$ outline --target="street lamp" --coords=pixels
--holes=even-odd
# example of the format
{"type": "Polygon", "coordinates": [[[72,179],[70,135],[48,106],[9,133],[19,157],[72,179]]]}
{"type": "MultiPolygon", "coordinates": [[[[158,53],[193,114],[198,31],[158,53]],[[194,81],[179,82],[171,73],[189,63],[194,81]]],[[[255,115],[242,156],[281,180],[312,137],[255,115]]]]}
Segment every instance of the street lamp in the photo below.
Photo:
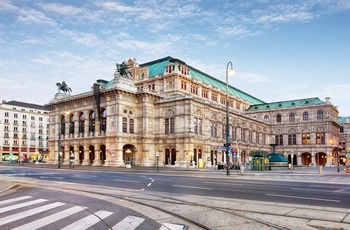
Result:
{"type": "Polygon", "coordinates": [[[60,160],[62,159],[60,159],[61,155],[61,135],[60,131],[61,133],[60,127],[61,123],[60,112],[60,106],[58,103],[58,168],[62,167],[61,166],[60,160]]]}
{"type": "Polygon", "coordinates": [[[155,157],[156,155],[157,163],[157,174],[159,171],[159,156],[160,156],[158,151],[157,150],[155,157]]]}
{"type": "Polygon", "coordinates": [[[226,150],[227,168],[227,175],[230,175],[230,168],[229,151],[229,109],[228,92],[228,75],[233,76],[235,72],[234,71],[233,66],[231,61],[230,60],[227,64],[226,71],[226,146],[226,150]],[[228,69],[229,67],[230,65],[230,70],[228,69]]]}

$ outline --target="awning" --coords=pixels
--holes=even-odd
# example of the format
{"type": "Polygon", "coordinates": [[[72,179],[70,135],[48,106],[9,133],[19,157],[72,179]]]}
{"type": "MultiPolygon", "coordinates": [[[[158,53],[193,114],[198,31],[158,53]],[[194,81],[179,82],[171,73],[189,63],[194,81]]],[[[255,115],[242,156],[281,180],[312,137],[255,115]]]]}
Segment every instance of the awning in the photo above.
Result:
{"type": "Polygon", "coordinates": [[[269,154],[269,162],[288,162],[288,161],[285,157],[280,154],[276,153],[273,153],[269,154]]]}

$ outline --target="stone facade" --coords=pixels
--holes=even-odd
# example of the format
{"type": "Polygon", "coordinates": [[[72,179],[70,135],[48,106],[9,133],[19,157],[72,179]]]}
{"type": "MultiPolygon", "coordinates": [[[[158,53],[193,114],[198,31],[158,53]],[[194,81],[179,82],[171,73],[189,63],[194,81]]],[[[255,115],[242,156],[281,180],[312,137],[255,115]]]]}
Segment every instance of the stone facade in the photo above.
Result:
{"type": "MultiPolygon", "coordinates": [[[[133,77],[121,76],[117,71],[111,81],[98,80],[91,91],[78,95],[56,94],[54,99],[46,106],[51,107],[50,118],[50,136],[49,141],[50,163],[57,164],[59,152],[62,152],[62,164],[68,164],[72,155],[76,164],[99,166],[154,166],[157,162],[155,153],[159,153],[159,165],[186,167],[193,165],[210,167],[217,164],[226,162],[225,154],[218,147],[226,142],[226,97],[225,83],[187,65],[180,60],[168,57],[140,65],[134,60],[128,60],[127,65],[133,77]]],[[[339,142],[339,130],[341,126],[337,120],[338,110],[328,100],[314,104],[308,104],[272,109],[253,109],[256,104],[264,105],[263,101],[230,86],[229,91],[229,132],[232,151],[231,160],[235,163],[247,163],[251,160],[250,153],[256,151],[272,152],[270,144],[283,137],[283,144],[276,147],[276,151],[287,157],[293,153],[293,164],[298,165],[334,165],[334,154],[339,142]],[[288,135],[295,134],[296,142],[288,143],[288,135]],[[302,119],[304,112],[308,112],[308,119],[302,119]],[[282,117],[282,121],[276,122],[277,114],[282,117]],[[293,120],[288,119],[291,113],[295,114],[293,120]],[[323,113],[322,120],[318,115],[319,110],[323,113]],[[328,143],[331,138],[334,143],[328,143]]]]}

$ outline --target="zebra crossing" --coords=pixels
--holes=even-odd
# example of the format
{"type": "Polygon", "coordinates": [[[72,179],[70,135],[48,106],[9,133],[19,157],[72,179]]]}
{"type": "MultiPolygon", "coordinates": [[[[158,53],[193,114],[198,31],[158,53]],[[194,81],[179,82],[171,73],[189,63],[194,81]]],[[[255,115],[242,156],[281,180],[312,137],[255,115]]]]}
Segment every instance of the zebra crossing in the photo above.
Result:
{"type": "MultiPolygon", "coordinates": [[[[27,230],[32,230],[42,228],[49,225],[51,230],[54,223],[58,225],[58,229],[67,230],[77,230],[90,228],[109,217],[113,215],[113,212],[101,210],[91,213],[87,211],[87,207],[63,203],[64,202],[51,202],[46,199],[35,199],[31,196],[22,196],[5,200],[0,200],[0,229],[27,230]],[[79,218],[73,220],[73,223],[64,221],[64,219],[73,215],[78,214],[79,218]],[[30,217],[30,221],[19,221],[30,217]],[[67,224],[66,226],[62,226],[62,223],[67,224]],[[18,224],[22,224],[19,227],[18,224]]],[[[111,227],[107,226],[103,229],[133,230],[140,226],[142,229],[142,223],[146,219],[134,216],[128,216],[111,227]]],[[[174,226],[175,227],[169,229],[183,229],[178,226],[174,226]]],[[[163,226],[158,229],[164,229],[163,226]]]]}

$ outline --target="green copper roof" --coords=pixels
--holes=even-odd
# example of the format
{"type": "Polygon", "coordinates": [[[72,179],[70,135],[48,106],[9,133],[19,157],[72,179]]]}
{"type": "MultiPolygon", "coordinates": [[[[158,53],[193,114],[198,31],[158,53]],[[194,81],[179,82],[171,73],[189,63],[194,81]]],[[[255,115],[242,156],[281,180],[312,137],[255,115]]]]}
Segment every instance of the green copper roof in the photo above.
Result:
{"type": "Polygon", "coordinates": [[[297,107],[302,106],[313,105],[324,104],[325,102],[316,97],[315,98],[311,98],[294,100],[277,102],[267,103],[252,105],[246,110],[249,111],[255,111],[259,110],[283,108],[292,107],[297,107]]]}
{"type": "MultiPolygon", "coordinates": [[[[184,64],[186,63],[178,59],[175,59],[170,56],[164,58],[153,61],[139,65],[142,66],[148,66],[149,74],[150,77],[152,77],[159,74],[164,74],[164,66],[166,66],[171,62],[180,62],[184,64]]],[[[218,88],[224,91],[226,91],[226,83],[223,82],[215,78],[196,69],[192,67],[187,65],[187,66],[190,70],[190,75],[194,78],[199,80],[203,82],[218,88]]],[[[247,101],[253,104],[260,104],[265,102],[248,94],[238,89],[231,86],[229,86],[229,90],[228,88],[229,93],[234,95],[247,101]]]]}
{"type": "Polygon", "coordinates": [[[350,116],[346,117],[341,116],[343,117],[338,117],[338,122],[341,123],[345,123],[347,118],[350,122],[350,116]]]}

